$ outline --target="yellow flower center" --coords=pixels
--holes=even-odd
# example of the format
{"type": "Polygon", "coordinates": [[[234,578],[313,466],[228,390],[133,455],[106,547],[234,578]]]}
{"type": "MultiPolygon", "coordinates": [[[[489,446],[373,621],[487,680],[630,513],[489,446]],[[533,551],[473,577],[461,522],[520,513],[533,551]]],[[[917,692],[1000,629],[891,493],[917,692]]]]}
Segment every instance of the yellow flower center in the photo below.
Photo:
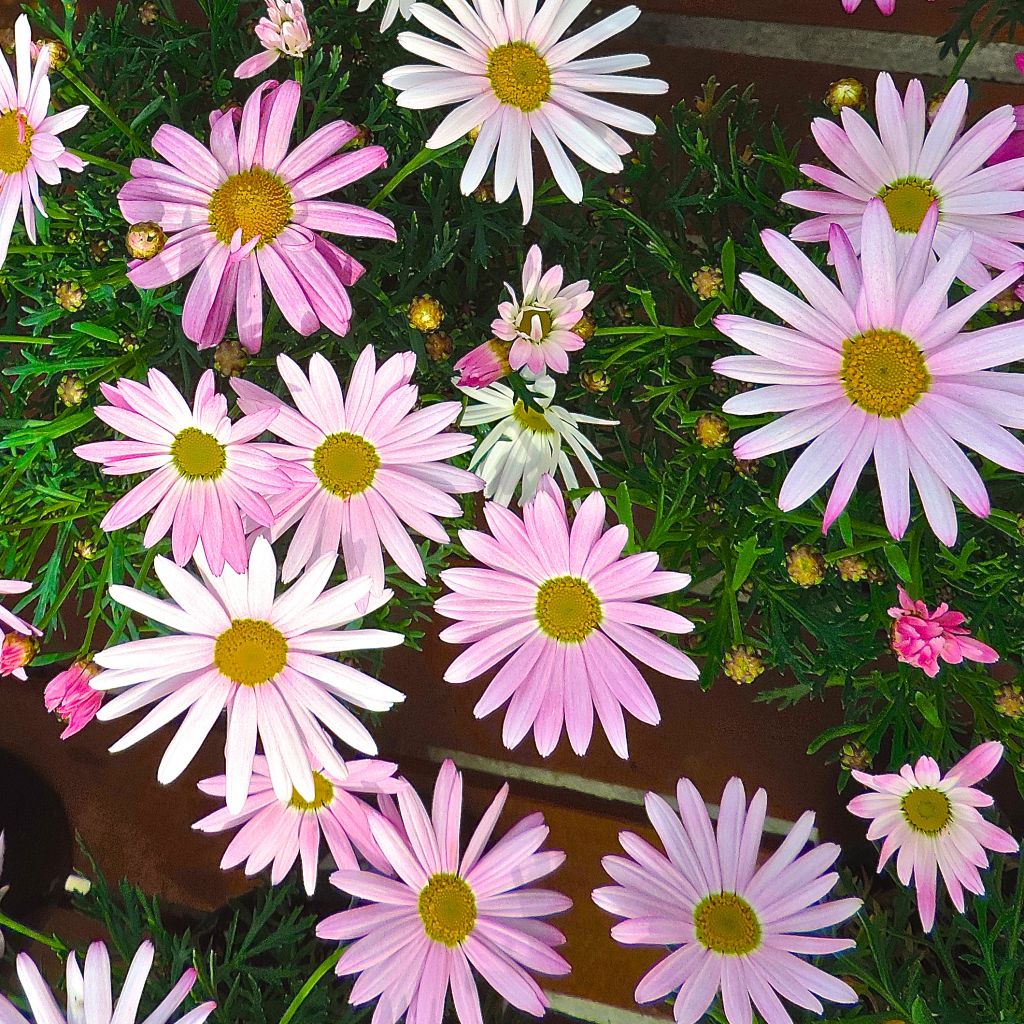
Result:
{"type": "Polygon", "coordinates": [[[314,797],[312,801],[307,801],[294,788],[289,802],[289,806],[304,812],[315,812],[326,806],[330,805],[333,801],[335,792],[333,784],[320,772],[313,772],[314,788],[314,797]]]}
{"type": "Polygon", "coordinates": [[[841,380],[850,400],[869,413],[884,417],[899,417],[916,403],[922,394],[928,390],[931,380],[922,352],[910,338],[894,331],[876,329],[846,340],[843,345],[841,380]]]}
{"type": "Polygon", "coordinates": [[[695,907],[694,922],[697,940],[706,948],[716,953],[732,956],[743,956],[756,950],[761,945],[762,931],[757,915],[749,903],[737,894],[729,892],[719,892],[706,897],[695,907]]]}
{"type": "Polygon", "coordinates": [[[237,619],[232,621],[231,626],[216,638],[213,662],[223,675],[239,685],[255,687],[270,681],[286,666],[288,647],[285,636],[267,621],[250,619],[237,619]]]}
{"type": "Polygon", "coordinates": [[[191,480],[212,480],[218,478],[226,467],[225,447],[212,435],[193,427],[189,427],[179,432],[175,437],[170,449],[173,464],[181,476],[191,480]]]}
{"type": "Polygon", "coordinates": [[[355,434],[343,432],[327,436],[313,453],[313,469],[325,489],[336,496],[347,499],[370,488],[381,462],[380,458],[374,446],[364,438],[355,434]]]}
{"type": "Polygon", "coordinates": [[[432,876],[425,887],[420,891],[418,899],[418,912],[427,935],[430,939],[451,948],[461,944],[472,932],[476,924],[477,911],[474,893],[466,881],[457,875],[449,873],[437,873],[432,876]]]}
{"type": "Polygon", "coordinates": [[[556,432],[554,427],[548,421],[544,412],[526,407],[522,401],[516,401],[512,415],[516,422],[525,429],[539,434],[551,434],[556,432]]]}
{"type": "Polygon", "coordinates": [[[535,319],[539,320],[541,329],[541,339],[545,338],[550,332],[552,328],[552,317],[550,312],[544,309],[527,307],[523,312],[517,324],[517,329],[525,335],[532,337],[532,329],[535,319]]]}
{"type": "Polygon", "coordinates": [[[31,157],[31,141],[34,131],[24,114],[13,110],[0,113],[0,172],[7,174],[15,174],[21,172],[27,165],[31,157]]]}
{"type": "Polygon", "coordinates": [[[901,810],[905,819],[912,829],[930,836],[936,836],[946,828],[952,819],[952,805],[945,793],[926,787],[911,790],[901,800],[901,810]]]}
{"type": "Polygon", "coordinates": [[[501,103],[516,107],[525,112],[537,110],[549,96],[551,85],[551,71],[541,54],[530,44],[522,41],[515,41],[497,47],[488,54],[487,74],[494,93],[501,103]]]}
{"type": "Polygon", "coordinates": [[[914,233],[918,231],[931,204],[940,198],[929,180],[904,178],[885,186],[879,194],[889,214],[892,225],[897,232],[914,233]]]}
{"type": "Polygon", "coordinates": [[[292,195],[285,183],[274,174],[262,168],[256,167],[229,177],[212,195],[209,207],[209,221],[220,242],[229,244],[236,230],[241,228],[243,244],[260,235],[260,246],[272,241],[289,223],[292,215],[292,195]]]}
{"type": "Polygon", "coordinates": [[[538,590],[535,607],[535,615],[542,631],[550,637],[562,643],[582,643],[591,632],[600,625],[603,615],[600,601],[589,584],[579,577],[565,576],[546,580],[538,590]]]}

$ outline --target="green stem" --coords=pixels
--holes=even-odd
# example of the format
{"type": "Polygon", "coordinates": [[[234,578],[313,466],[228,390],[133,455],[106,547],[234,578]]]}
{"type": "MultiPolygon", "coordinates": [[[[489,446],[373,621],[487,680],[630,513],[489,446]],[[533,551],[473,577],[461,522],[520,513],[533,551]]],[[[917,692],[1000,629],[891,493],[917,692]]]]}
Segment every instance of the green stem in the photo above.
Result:
{"type": "Polygon", "coordinates": [[[945,83],[945,90],[948,91],[956,81],[965,63],[975,47],[983,40],[985,33],[1000,12],[997,4],[989,13],[977,32],[973,32],[968,40],[959,53],[945,83]]]}
{"type": "Polygon", "coordinates": [[[389,195],[410,175],[423,166],[432,162],[464,144],[467,139],[463,137],[448,145],[439,149],[432,149],[425,147],[409,161],[391,178],[368,204],[369,209],[374,210],[389,195]]]}
{"type": "Polygon", "coordinates": [[[73,155],[77,156],[88,164],[99,166],[115,172],[125,177],[130,177],[131,173],[128,167],[120,163],[79,150],[73,149],[67,150],[73,155]]]}
{"type": "Polygon", "coordinates": [[[8,254],[30,255],[41,254],[50,254],[67,253],[71,251],[70,247],[66,246],[40,245],[14,245],[9,247],[8,254]]]}
{"type": "MultiPolygon", "coordinates": [[[[295,80],[301,88],[303,84],[303,67],[301,58],[293,60],[293,71],[295,80]]],[[[304,134],[304,112],[301,97],[297,109],[297,117],[298,137],[301,138],[304,134]]]]}
{"type": "Polygon", "coordinates": [[[104,114],[112,124],[116,127],[132,142],[141,147],[144,143],[125,122],[117,115],[115,111],[79,78],[75,73],[65,66],[61,71],[66,80],[70,83],[89,101],[90,105],[104,114]]]}
{"type": "Polygon", "coordinates": [[[15,932],[47,946],[63,959],[70,950],[56,935],[48,936],[19,923],[0,911],[0,928],[15,932]]]}
{"type": "Polygon", "coordinates": [[[337,963],[345,948],[340,946],[316,968],[298,992],[280,1019],[279,1024],[288,1024],[323,976],[329,972],[337,963]]]}
{"type": "MultiPolygon", "coordinates": [[[[35,345],[49,345],[55,343],[55,339],[47,337],[7,335],[0,335],[0,343],[35,345]]],[[[14,251],[15,247],[8,251],[14,251]]]]}

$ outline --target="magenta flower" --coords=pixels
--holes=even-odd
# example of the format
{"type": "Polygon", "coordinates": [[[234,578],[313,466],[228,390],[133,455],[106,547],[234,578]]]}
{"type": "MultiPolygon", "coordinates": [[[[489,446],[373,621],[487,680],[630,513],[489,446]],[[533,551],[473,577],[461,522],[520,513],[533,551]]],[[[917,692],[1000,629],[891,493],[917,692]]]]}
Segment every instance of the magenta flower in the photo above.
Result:
{"type": "Polygon", "coordinates": [[[489,851],[485,851],[507,798],[508,785],[503,786],[481,820],[460,859],[462,777],[451,761],[444,761],[436,780],[431,815],[410,785],[397,792],[401,828],[377,813],[371,818],[370,829],[396,878],[368,871],[340,870],[330,877],[336,887],[368,904],[327,917],[317,928],[319,938],[348,943],[336,969],[339,975],[359,974],[348,997],[352,1006],[378,999],[372,1024],[392,1024],[408,1010],[407,1020],[416,1024],[440,1024],[449,987],[460,1024],[481,1024],[479,996],[472,968],[510,1004],[531,1015],[542,1016],[549,1000],[528,971],[553,976],[567,974],[571,967],[553,948],[565,942],[562,933],[541,919],[570,909],[572,901],[560,893],[527,886],[555,871],[565,859],[560,851],[537,852],[549,833],[541,814],[532,814],[515,825],[489,851]]]}
{"type": "Polygon", "coordinates": [[[353,367],[347,390],[344,394],[333,366],[319,353],[310,360],[308,378],[294,361],[282,354],[276,363],[297,410],[269,392],[242,379],[231,380],[243,411],[253,414],[273,408],[278,414],[269,429],[287,444],[262,446],[287,465],[294,481],[292,493],[270,501],[277,517],[270,535],[274,541],[298,521],[281,574],[286,583],[315,558],[342,551],[348,577],[369,575],[377,592],[384,587],[383,547],[401,571],[421,584],[426,578],[421,557],[406,528],[444,544],[449,537],[437,517],[461,516],[461,506],[451,495],[479,490],[483,485],[477,476],[444,463],[473,446],[472,436],[446,430],[462,412],[459,402],[444,402],[414,411],[419,389],[410,383],[416,362],[412,352],[393,355],[378,368],[373,347],[367,345],[353,367]]]}
{"type": "Polygon", "coordinates": [[[455,383],[460,387],[483,388],[509,374],[511,370],[508,358],[511,345],[498,339],[492,339],[481,344],[459,359],[454,365],[454,369],[460,374],[455,383]]]}
{"type": "Polygon", "coordinates": [[[302,92],[295,81],[263,83],[252,92],[238,119],[237,111],[211,113],[210,149],[176,127],[164,123],[154,135],[152,146],[169,164],[139,158],[132,162],[132,178],[118,193],[121,212],[128,222],[155,221],[170,236],[159,255],[132,264],[128,277],[141,290],[166,285],[199,268],[186,296],[181,317],[185,335],[203,349],[219,343],[234,312],[241,344],[250,352],[259,352],[262,340],[264,281],[288,323],[304,337],[322,326],[342,336],[348,332],[352,309],[347,290],[365,271],[350,255],[321,236],[323,231],[358,237],[397,239],[392,221],[366,208],[319,198],[352,183],[386,164],[387,154],[379,145],[340,155],[337,151],[359,133],[355,126],[338,120],[321,128],[289,153],[289,139],[302,92]]]}
{"type": "Polygon", "coordinates": [[[911,250],[901,257],[899,240],[880,198],[869,201],[861,230],[862,254],[859,260],[843,228],[833,226],[830,253],[840,283],[838,288],[785,237],[768,230],[761,237],[771,256],[803,293],[807,301],[754,274],[740,276],[748,291],[789,326],[730,315],[717,317],[716,327],[752,354],[719,358],[713,368],[724,376],[769,385],[730,398],[723,407],[727,413],[750,415],[781,412],[785,415],[741,437],[733,449],[738,458],[755,459],[810,443],[793,464],[780,490],[777,503],[786,512],[802,504],[836,476],[823,519],[823,532],[841,515],[869,458],[874,459],[886,525],[893,537],[902,538],[911,517],[910,482],[912,476],[931,528],[945,545],[955,543],[958,527],[951,491],[977,516],[988,516],[990,507],[985,484],[961,446],[1016,472],[1024,472],[1024,445],[1004,427],[1024,427],[1020,397],[1024,392],[1024,374],[990,370],[1024,357],[1024,325],[1012,322],[968,333],[962,330],[973,315],[1023,274],[1020,264],[947,309],[948,289],[975,241],[970,232],[963,232],[937,264],[931,259],[939,213],[933,203],[911,250]]]}
{"type": "Polygon", "coordinates": [[[149,370],[149,386],[124,378],[115,385],[101,384],[102,393],[111,404],[94,408],[97,417],[132,440],[87,443],[73,449],[84,460],[101,463],[105,474],[121,476],[142,473],[148,477],[112,505],[99,525],[108,532],[124,528],[152,512],[142,543],[150,548],[170,531],[175,562],[184,566],[201,540],[208,561],[216,575],[228,564],[238,572],[244,571],[248,556],[242,515],[259,525],[271,526],[274,514],[263,495],[289,488],[290,480],[273,458],[258,445],[251,443],[276,417],[271,409],[230,422],[225,397],[216,393],[213,370],[205,371],[197,384],[191,410],[170,380],[160,370],[149,370]]]}
{"type": "Polygon", "coordinates": [[[295,59],[301,58],[312,45],[312,41],[303,6],[302,0],[266,0],[267,14],[259,20],[254,32],[265,50],[242,62],[235,70],[234,76],[243,79],[251,78],[272,66],[282,55],[295,59]]]}
{"type": "Polygon", "coordinates": [[[674,991],[673,1013],[676,1024],[693,1024],[701,1020],[720,991],[728,1024],[751,1024],[753,1005],[768,1024],[793,1024],[779,996],[819,1015],[825,1011],[819,998],[846,1004],[858,1002],[856,992],[846,983],[800,959],[801,955],[828,955],[852,948],[854,941],[810,934],[844,922],[862,906],[860,899],[823,900],[839,879],[830,869],[842,850],[836,844],[826,843],[800,854],[811,835],[815,814],[804,813],[772,855],[758,867],[767,801],[764,789],[758,789],[748,807],[742,782],[733,777],[725,787],[714,831],[706,806],[691,781],[680,778],[677,789],[678,813],[660,796],[648,792],[645,802],[648,816],[664,847],[664,854],[630,831],[618,836],[627,856],[606,856],[601,863],[617,885],[596,889],[592,897],[599,907],[624,919],[612,929],[611,936],[622,944],[676,947],[641,979],[634,996],[639,1004],[658,1002],[674,991]]]}
{"type": "Polygon", "coordinates": [[[533,244],[528,253],[522,269],[522,297],[518,299],[511,285],[505,283],[513,301],[499,303],[498,316],[490,325],[497,339],[512,343],[507,359],[512,370],[519,370],[526,366],[534,375],[542,375],[546,369],[563,374],[569,369],[568,353],[584,348],[584,340],[571,330],[582,317],[594,294],[589,288],[589,281],[582,280],[563,287],[563,268],[558,264],[542,273],[542,255],[539,246],[533,244]]]}
{"type": "Polygon", "coordinates": [[[0,268],[5,262],[12,233],[20,205],[28,239],[34,244],[36,240],[36,213],[47,216],[39,191],[39,180],[51,185],[60,184],[62,170],[80,172],[84,166],[83,161],[66,150],[58,137],[64,131],[78,124],[88,110],[86,105],[73,106],[50,116],[49,48],[44,47],[33,69],[31,55],[31,31],[27,15],[21,14],[14,25],[16,81],[4,56],[0,56],[0,268]]]}
{"type": "Polygon", "coordinates": [[[376,754],[376,745],[366,727],[343,703],[382,713],[405,698],[397,691],[331,656],[346,652],[395,646],[403,641],[402,634],[374,629],[342,628],[388,602],[389,590],[370,601],[370,579],[360,578],[326,590],[336,559],[332,555],[316,561],[293,587],[275,597],[278,574],[273,551],[265,538],[255,539],[246,573],[237,573],[227,565],[220,576],[213,575],[199,546],[194,557],[201,580],[161,556],[154,563],[156,574],[173,600],[164,601],[128,586],[110,586],[112,600],[174,630],[174,634],[129,641],[95,654],[95,660],[104,670],[91,681],[94,689],[124,691],[101,707],[98,718],[111,721],[152,704],[153,708],[109,749],[119,753],[185,714],[158,767],[157,779],[165,785],[180,776],[226,709],[226,802],[231,813],[241,812],[247,796],[257,742],[261,741],[275,793],[286,802],[296,792],[306,802],[316,801],[313,759],[341,779],[348,769],[328,736],[330,732],[363,754],[376,754]]]}
{"type": "Polygon", "coordinates": [[[958,912],[965,912],[964,890],[980,895],[986,891],[978,869],[987,867],[987,850],[1006,854],[1018,852],[1018,843],[1008,833],[985,820],[977,809],[993,805],[992,797],[972,787],[993,772],[1004,754],[999,742],[987,742],[977,746],[943,775],[934,759],[922,755],[914,766],[904,765],[898,774],[871,775],[854,769],[852,776],[874,792],[856,797],[847,806],[854,815],[872,821],[867,833],[868,840],[884,838],[878,868],[880,873],[893,854],[897,854],[896,873],[904,887],[914,882],[922,926],[928,933],[934,925],[936,905],[936,871],[937,867],[958,912]]]}
{"type": "Polygon", "coordinates": [[[64,740],[79,732],[95,718],[103,702],[104,694],[90,686],[90,680],[100,672],[99,667],[90,659],[75,661],[70,667],[59,673],[48,683],[44,691],[44,704],[48,712],[54,713],[67,725],[59,737],[64,740]]]}
{"type": "Polygon", "coordinates": [[[437,613],[458,621],[440,634],[442,641],[471,645],[453,661],[444,675],[447,682],[462,683],[476,678],[508,657],[474,709],[479,719],[510,701],[503,728],[505,746],[514,748],[532,728],[538,751],[545,757],[555,748],[564,726],[573,750],[581,756],[590,746],[595,710],[616,754],[628,757],[623,708],[645,723],[657,724],[661,717],[651,689],[626,653],[661,673],[680,679],[697,679],[699,672],[689,657],[648,630],[689,633],[694,625],[681,615],[644,603],[647,598],[680,590],[691,582],[687,574],[659,571],[656,552],[620,557],[629,533],[623,524],[604,530],[605,502],[599,491],[586,497],[570,529],[562,496],[550,477],[544,476],[535,499],[523,505],[523,518],[492,501],[483,509],[491,533],[460,531],[461,542],[482,567],[448,569],[440,577],[452,592],[434,602],[437,613]]]}
{"type": "Polygon", "coordinates": [[[967,84],[961,79],[950,90],[929,129],[923,86],[913,79],[902,100],[889,74],[881,73],[877,79],[875,103],[879,128],[877,134],[860,114],[848,107],[842,110],[842,128],[829,119],[816,118],[811,126],[816,142],[840,173],[812,164],[801,164],[801,172],[827,190],[801,190],[785,193],[781,200],[819,215],[796,226],[791,235],[797,241],[827,241],[831,225],[843,227],[856,251],[861,249],[860,225],[867,205],[879,196],[897,234],[896,245],[899,258],[908,254],[932,204],[938,204],[939,216],[932,240],[933,250],[940,256],[956,248],[958,236],[966,229],[973,234],[969,253],[959,257],[958,277],[974,289],[984,288],[991,278],[986,267],[1008,270],[1024,259],[1024,219],[1009,215],[1024,210],[1024,159],[989,168],[983,165],[1011,134],[1016,124],[1012,108],[1007,105],[990,112],[966,133],[960,133],[968,98],[967,84]]]}
{"type": "Polygon", "coordinates": [[[903,587],[899,586],[900,607],[889,608],[889,614],[894,620],[891,635],[892,647],[900,661],[918,667],[930,677],[935,677],[939,671],[939,658],[950,664],[960,664],[964,659],[987,664],[998,662],[999,655],[993,648],[972,638],[969,631],[962,626],[966,616],[959,612],[951,611],[946,603],[940,604],[934,611],[930,611],[924,601],[912,601],[903,587]]]}
{"type": "MultiPolygon", "coordinates": [[[[0,603],[0,626],[6,626],[10,629],[27,636],[42,636],[41,631],[30,623],[4,607],[0,603]]],[[[0,595],[16,595],[28,592],[31,588],[32,584],[28,581],[0,579],[0,595]]]]}
{"type": "MultiPolygon", "coordinates": [[[[266,757],[256,756],[247,799],[237,814],[225,807],[194,823],[193,828],[210,834],[239,829],[225,851],[220,867],[227,870],[245,862],[245,874],[252,876],[272,863],[271,884],[280,884],[299,857],[305,890],[312,897],[316,886],[321,832],[338,869],[358,870],[357,851],[376,869],[387,873],[389,864],[370,833],[369,818],[374,809],[357,795],[395,793],[406,783],[394,777],[397,764],[363,758],[346,762],[346,774],[342,778],[321,766],[313,773],[315,793],[311,801],[294,792],[284,801],[275,793],[266,757]]],[[[226,796],[227,779],[223,775],[203,780],[198,785],[202,792],[219,797],[226,796]]]]}

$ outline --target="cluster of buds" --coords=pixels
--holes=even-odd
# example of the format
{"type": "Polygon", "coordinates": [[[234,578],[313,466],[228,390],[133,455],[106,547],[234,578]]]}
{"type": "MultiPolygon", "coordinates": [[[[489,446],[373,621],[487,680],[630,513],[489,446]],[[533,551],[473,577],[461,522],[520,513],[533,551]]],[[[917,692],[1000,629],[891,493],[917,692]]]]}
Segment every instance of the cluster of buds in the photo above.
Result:
{"type": "Polygon", "coordinates": [[[453,353],[454,345],[451,335],[442,331],[436,331],[427,335],[424,341],[424,347],[427,354],[430,359],[437,362],[448,360],[453,353]]]}
{"type": "Polygon", "coordinates": [[[87,296],[86,292],[79,284],[69,281],[62,281],[56,285],[54,293],[57,304],[68,312],[76,312],[84,306],[87,296]]]}
{"type": "Polygon", "coordinates": [[[222,376],[230,378],[239,376],[243,373],[248,363],[249,355],[237,340],[226,340],[221,341],[216,347],[214,359],[214,367],[222,376]]]}
{"type": "Polygon", "coordinates": [[[749,646],[740,644],[732,646],[725,654],[723,660],[723,670],[726,676],[739,684],[752,684],[765,670],[765,664],[759,653],[749,646]]]}
{"type": "Polygon", "coordinates": [[[841,580],[848,582],[860,582],[869,578],[871,566],[867,559],[862,554],[854,554],[841,557],[836,562],[836,568],[841,580]]]}
{"type": "Polygon", "coordinates": [[[1024,717],[1024,692],[1019,685],[1007,683],[997,689],[993,699],[993,704],[998,713],[1008,718],[1016,720],[1024,717]]]}
{"type": "Polygon", "coordinates": [[[825,578],[827,566],[824,556],[820,551],[808,544],[797,544],[790,549],[786,557],[786,566],[788,575],[791,581],[801,587],[807,588],[821,584],[825,578]]]}
{"type": "Polygon", "coordinates": [[[445,312],[440,302],[428,294],[414,296],[409,305],[407,313],[409,325],[424,334],[428,334],[437,330],[445,318],[445,312]]]}
{"type": "Polygon", "coordinates": [[[698,298],[702,301],[708,301],[718,296],[724,287],[724,277],[722,271],[716,267],[705,265],[691,275],[691,283],[698,298]]]}
{"type": "Polygon", "coordinates": [[[87,394],[87,389],[79,374],[74,372],[68,372],[61,377],[56,390],[58,400],[67,407],[71,408],[81,405],[87,394]]]}
{"type": "Polygon", "coordinates": [[[848,771],[869,771],[872,765],[872,758],[870,752],[863,744],[856,742],[848,742],[842,746],[839,759],[842,767],[848,771]]]}
{"type": "Polygon", "coordinates": [[[722,416],[714,413],[705,413],[698,417],[694,425],[694,432],[696,439],[701,446],[707,449],[714,449],[719,448],[727,444],[729,440],[729,429],[728,424],[722,416]]]}

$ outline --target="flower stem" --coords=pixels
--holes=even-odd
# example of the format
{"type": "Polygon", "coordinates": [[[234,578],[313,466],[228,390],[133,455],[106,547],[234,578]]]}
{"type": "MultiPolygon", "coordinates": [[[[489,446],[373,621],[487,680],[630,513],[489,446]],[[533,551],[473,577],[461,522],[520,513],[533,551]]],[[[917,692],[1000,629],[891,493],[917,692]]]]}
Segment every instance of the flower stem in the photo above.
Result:
{"type": "MultiPolygon", "coordinates": [[[[296,111],[297,117],[297,135],[301,138],[304,133],[304,112],[301,97],[296,111]]],[[[293,67],[294,79],[301,88],[303,84],[303,67],[301,58],[293,60],[293,67]]]]}
{"type": "Polygon", "coordinates": [[[125,122],[116,114],[114,110],[80,79],[69,67],[65,66],[61,71],[66,80],[70,83],[89,101],[90,105],[102,112],[125,136],[138,146],[142,146],[143,142],[125,122]]]}
{"type": "Polygon", "coordinates": [[[127,177],[132,176],[129,168],[120,163],[79,150],[74,149],[67,150],[73,155],[78,157],[87,163],[108,169],[127,177]]]}
{"type": "Polygon", "coordinates": [[[409,161],[391,178],[368,204],[368,208],[373,210],[405,180],[410,175],[423,166],[436,160],[442,156],[464,144],[467,139],[463,137],[442,148],[436,149],[425,147],[409,161]]]}
{"type": "Polygon", "coordinates": [[[48,947],[63,959],[70,950],[56,935],[47,936],[20,923],[0,911],[0,927],[10,931],[15,932],[35,941],[42,943],[48,947]]]}
{"type": "Polygon", "coordinates": [[[298,992],[280,1019],[279,1024],[288,1024],[295,1015],[303,1003],[323,976],[329,972],[337,963],[345,948],[340,946],[316,968],[298,992]]]}

